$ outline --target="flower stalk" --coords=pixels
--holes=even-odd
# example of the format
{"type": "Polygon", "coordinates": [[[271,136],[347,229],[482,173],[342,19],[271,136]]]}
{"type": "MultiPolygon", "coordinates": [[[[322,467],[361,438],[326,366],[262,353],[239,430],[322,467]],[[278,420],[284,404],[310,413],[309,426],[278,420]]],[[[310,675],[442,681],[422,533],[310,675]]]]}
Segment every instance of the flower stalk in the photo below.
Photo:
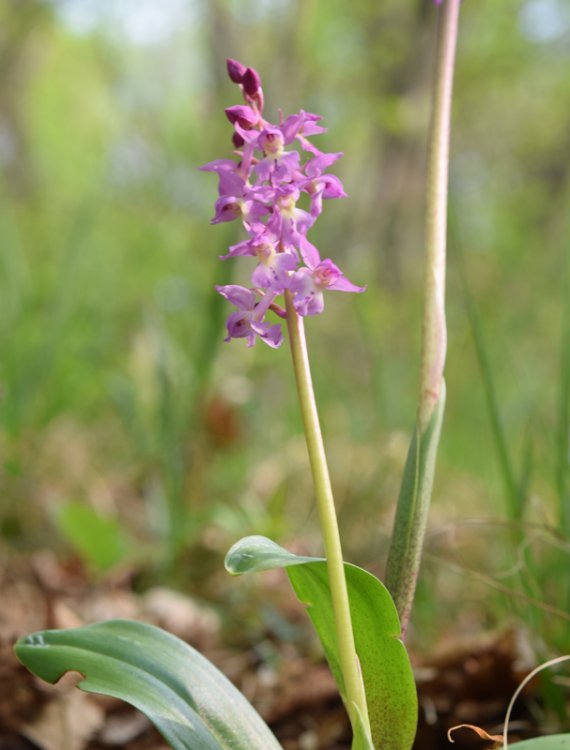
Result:
{"type": "Polygon", "coordinates": [[[341,181],[327,170],[342,156],[342,152],[322,153],[309,139],[324,132],[320,116],[303,111],[285,118],[281,112],[278,125],[264,119],[264,98],[259,73],[230,58],[227,67],[229,78],[240,87],[245,103],[227,108],[224,112],[234,128],[232,140],[238,160],[218,159],[200,168],[218,175],[218,198],[212,224],[240,219],[249,237],[230,248],[223,260],[245,256],[257,258],[249,288],[233,284],[216,287],[217,291],[237,308],[227,319],[227,341],[244,337],[251,348],[258,338],[274,349],[284,341],[280,323],[271,323],[265,318],[270,311],[287,319],[294,368],[325,549],[344,693],[352,725],[370,731],[365,691],[356,651],[338,525],[314,394],[304,334],[303,317],[317,315],[323,311],[325,291],[362,292],[365,288],[352,283],[330,258],[322,259],[318,250],[307,238],[307,233],[323,211],[323,201],[346,196],[341,181]],[[297,202],[303,194],[309,203],[309,211],[299,208],[297,202]],[[277,302],[281,294],[285,299],[285,312],[277,302]]]}
{"type": "Polygon", "coordinates": [[[415,592],[432,489],[436,458],[445,398],[444,370],[447,341],[445,306],[447,211],[451,109],[455,58],[460,6],[460,0],[445,0],[440,11],[436,74],[428,148],[425,233],[425,275],[420,388],[417,422],[404,474],[397,510],[387,568],[387,583],[400,614],[403,636],[407,629],[415,592]]]}
{"type": "Polygon", "coordinates": [[[303,319],[294,308],[292,292],[286,291],[285,296],[289,340],[309,459],[313,478],[316,502],[322,532],[334,614],[340,662],[347,698],[347,707],[354,727],[357,721],[355,705],[369,731],[367,703],[355,645],[338,523],[318,413],[314,393],[305,336],[303,319]]]}

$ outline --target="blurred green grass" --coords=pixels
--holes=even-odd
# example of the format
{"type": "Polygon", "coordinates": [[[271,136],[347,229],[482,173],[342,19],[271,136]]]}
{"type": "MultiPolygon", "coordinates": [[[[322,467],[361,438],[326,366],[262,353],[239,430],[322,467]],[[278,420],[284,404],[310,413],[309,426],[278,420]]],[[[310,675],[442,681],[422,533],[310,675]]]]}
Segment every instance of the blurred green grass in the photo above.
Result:
{"type": "MultiPolygon", "coordinates": [[[[307,323],[315,380],[349,560],[379,566],[383,561],[416,401],[421,320],[423,175],[436,14],[430,2],[387,0],[381,3],[299,0],[164,2],[157,17],[151,3],[1,0],[0,65],[0,347],[2,484],[0,526],[5,543],[17,549],[68,548],[57,514],[66,503],[85,503],[154,550],[153,564],[170,570],[196,544],[220,551],[240,533],[264,533],[317,546],[314,512],[288,353],[223,344],[225,307],[212,288],[244,272],[217,258],[240,234],[237,225],[210,226],[216,181],[196,170],[201,163],[230,154],[230,130],[221,110],[238,100],[225,76],[224,59],[230,55],[256,67],[263,76],[269,116],[306,109],[326,115],[322,149],[345,151],[338,169],[350,198],[326,208],[310,239],[369,291],[355,300],[331,294],[324,315],[307,323]]],[[[503,520],[554,526],[566,518],[563,538],[568,544],[568,324],[563,322],[568,289],[570,165],[570,21],[564,4],[553,0],[465,0],[462,10],[453,127],[448,300],[449,337],[448,402],[431,521],[433,531],[457,525],[461,563],[494,575],[517,562],[517,549],[503,520]],[[529,467],[523,516],[514,519],[499,463],[459,270],[458,243],[482,332],[504,437],[517,482],[529,467]],[[463,533],[461,523],[470,518],[493,519],[496,525],[463,533]]],[[[433,603],[443,598],[438,617],[495,626],[507,613],[525,617],[525,604],[429,562],[419,595],[417,639],[438,632],[433,603]]],[[[568,612],[568,582],[547,583],[568,567],[568,550],[546,545],[521,572],[545,601],[568,612]]],[[[567,623],[552,618],[553,644],[568,648],[567,623]]],[[[449,540],[441,554],[454,561],[458,543],[449,540]]]]}

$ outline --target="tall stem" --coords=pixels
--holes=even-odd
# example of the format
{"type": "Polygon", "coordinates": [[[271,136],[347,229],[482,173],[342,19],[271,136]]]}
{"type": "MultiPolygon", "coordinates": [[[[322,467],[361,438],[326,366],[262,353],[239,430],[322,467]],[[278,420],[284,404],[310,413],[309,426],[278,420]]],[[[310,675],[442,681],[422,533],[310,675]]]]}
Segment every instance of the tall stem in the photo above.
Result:
{"type": "Polygon", "coordinates": [[[445,307],[446,247],[449,158],[452,95],[460,0],[445,0],[440,17],[436,76],[428,148],[425,235],[426,264],[424,293],[425,303],[423,328],[420,397],[418,415],[420,431],[424,431],[433,413],[441,393],[447,343],[445,307]]]}
{"type": "Polygon", "coordinates": [[[460,0],[444,0],[439,27],[436,77],[428,149],[425,239],[426,245],[425,294],[419,403],[416,426],[404,472],[397,508],[387,567],[387,584],[396,604],[400,617],[403,637],[405,636],[412,608],[420,565],[432,489],[445,397],[445,386],[443,375],[446,351],[445,288],[448,178],[451,105],[455,56],[459,16],[460,0]]]}
{"type": "Polygon", "coordinates": [[[355,646],[339,531],[327,462],[314,393],[302,318],[298,315],[293,306],[291,294],[287,291],[285,295],[290,346],[311,469],[314,483],[315,496],[323,538],[334,614],[340,662],[347,699],[347,707],[352,719],[356,720],[354,705],[358,708],[366,726],[369,727],[366,699],[355,646]]]}

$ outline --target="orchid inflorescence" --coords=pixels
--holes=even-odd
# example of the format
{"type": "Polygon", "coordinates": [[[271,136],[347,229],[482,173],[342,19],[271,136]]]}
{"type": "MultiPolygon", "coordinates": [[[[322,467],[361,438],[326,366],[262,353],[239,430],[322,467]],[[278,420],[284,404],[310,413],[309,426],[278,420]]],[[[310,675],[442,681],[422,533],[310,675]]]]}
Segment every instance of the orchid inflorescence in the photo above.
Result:
{"type": "Polygon", "coordinates": [[[295,312],[302,316],[319,314],[324,308],[323,291],[328,290],[361,292],[365,289],[350,282],[331,259],[322,260],[318,250],[307,238],[307,233],[321,213],[324,199],[346,197],[340,178],[325,172],[343,153],[322,153],[308,139],[326,131],[319,123],[321,116],[301,111],[284,119],[281,111],[279,126],[263,119],[264,99],[259,73],[230,58],[226,64],[230,79],[240,87],[246,104],[228,107],[224,112],[234,128],[232,140],[239,160],[219,159],[202,166],[200,170],[215,172],[219,178],[219,194],[212,223],[216,224],[241,218],[249,238],[229,247],[222,260],[242,256],[256,256],[258,263],[251,276],[252,289],[233,284],[216,287],[217,291],[237,308],[227,319],[227,342],[233,338],[247,338],[248,346],[254,346],[257,336],[274,349],[284,341],[280,323],[269,324],[265,318],[270,309],[280,317],[286,317],[285,311],[275,300],[288,289],[295,312]],[[299,150],[285,148],[296,143],[309,155],[303,165],[299,150]],[[308,196],[309,211],[296,206],[303,193],[308,196]]]}

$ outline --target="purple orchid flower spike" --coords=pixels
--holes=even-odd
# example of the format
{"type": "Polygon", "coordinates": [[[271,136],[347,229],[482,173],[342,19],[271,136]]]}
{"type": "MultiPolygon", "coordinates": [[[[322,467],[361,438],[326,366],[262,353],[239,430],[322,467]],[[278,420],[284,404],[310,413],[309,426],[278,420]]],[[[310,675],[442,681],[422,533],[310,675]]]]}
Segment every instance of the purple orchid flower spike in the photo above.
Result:
{"type": "Polygon", "coordinates": [[[339,152],[323,153],[308,139],[325,132],[318,115],[302,111],[284,118],[280,113],[279,124],[272,124],[263,117],[264,102],[261,79],[256,70],[230,58],[227,64],[229,78],[242,90],[244,103],[227,107],[225,113],[233,128],[232,140],[239,160],[220,159],[209,162],[200,169],[218,175],[218,194],[212,224],[240,219],[247,233],[247,238],[231,246],[222,260],[250,256],[258,261],[251,274],[252,289],[234,285],[217,287],[218,292],[238,308],[227,319],[227,341],[236,338],[246,338],[249,347],[259,338],[272,347],[278,347],[283,339],[280,325],[267,323],[264,318],[270,310],[283,317],[284,311],[275,301],[277,296],[291,290],[295,312],[300,315],[314,315],[323,311],[325,290],[359,292],[365,289],[350,282],[330,259],[322,260],[318,250],[306,236],[323,210],[323,200],[346,197],[342,182],[327,170],[343,155],[339,152]],[[303,199],[308,199],[309,212],[298,204],[303,199]]]}

